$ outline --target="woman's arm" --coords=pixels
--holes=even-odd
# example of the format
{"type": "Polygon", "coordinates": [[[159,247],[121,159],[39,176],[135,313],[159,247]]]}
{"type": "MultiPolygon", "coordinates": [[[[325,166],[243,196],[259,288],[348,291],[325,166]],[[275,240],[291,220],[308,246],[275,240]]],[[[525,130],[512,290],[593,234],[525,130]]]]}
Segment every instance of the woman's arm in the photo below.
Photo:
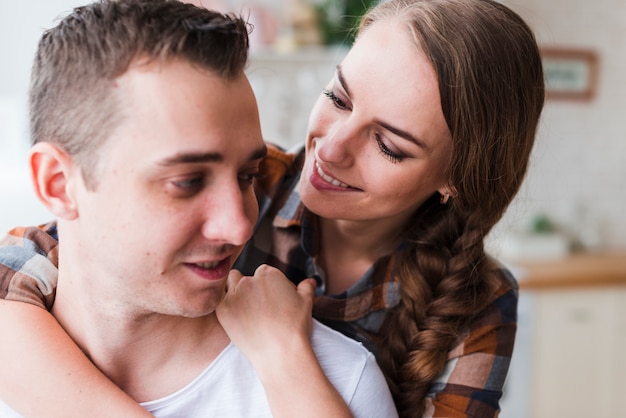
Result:
{"type": "Polygon", "coordinates": [[[73,342],[50,313],[36,306],[19,302],[0,300],[0,358],[4,359],[0,374],[0,398],[6,403],[25,417],[59,417],[78,416],[101,417],[147,417],[152,416],[110,381],[96,368],[73,342]]]}
{"type": "Polygon", "coordinates": [[[262,383],[274,417],[353,417],[343,399],[325,375],[316,357],[309,340],[312,326],[312,306],[315,283],[312,279],[304,281],[297,288],[277,269],[264,265],[256,270],[254,277],[243,276],[236,270],[231,272],[228,282],[228,290],[224,299],[217,309],[218,319],[233,342],[252,364],[262,383]]]}
{"type": "Polygon", "coordinates": [[[23,416],[42,417],[88,416],[92,417],[141,416],[151,416],[100,372],[74,343],[54,318],[44,307],[52,306],[56,284],[58,244],[56,237],[56,224],[53,222],[39,227],[15,228],[0,239],[0,358],[4,359],[0,372],[0,399],[23,416]]]}

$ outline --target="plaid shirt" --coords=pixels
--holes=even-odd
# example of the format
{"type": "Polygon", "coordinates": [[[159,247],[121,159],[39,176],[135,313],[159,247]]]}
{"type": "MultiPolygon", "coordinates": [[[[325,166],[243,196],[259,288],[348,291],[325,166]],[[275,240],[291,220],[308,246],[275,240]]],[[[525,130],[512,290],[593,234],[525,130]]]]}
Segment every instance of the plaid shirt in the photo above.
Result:
{"type": "MultiPolygon", "coordinates": [[[[259,264],[266,263],[279,268],[295,283],[313,276],[319,283],[313,313],[318,320],[359,341],[376,354],[376,347],[366,334],[378,332],[389,309],[397,305],[400,299],[400,288],[397,280],[398,268],[404,246],[400,246],[394,254],[379,259],[356,284],[340,295],[325,295],[324,274],[316,261],[319,246],[318,219],[301,204],[297,188],[304,157],[302,150],[288,154],[271,147],[261,170],[264,176],[257,186],[257,197],[260,209],[260,218],[253,237],[246,246],[235,267],[250,276],[259,264]]],[[[425,416],[448,417],[497,417],[502,389],[511,358],[516,329],[518,287],[509,270],[498,268],[501,284],[490,305],[474,320],[462,339],[449,353],[445,371],[433,382],[428,395],[425,416]]]]}
{"type": "Polygon", "coordinates": [[[53,222],[39,227],[21,227],[11,230],[0,242],[0,298],[34,304],[48,310],[52,310],[56,288],[58,273],[58,239],[56,229],[56,223],[53,222]]]}
{"type": "MultiPolygon", "coordinates": [[[[402,246],[393,254],[377,261],[355,285],[341,295],[325,296],[323,272],[315,262],[318,247],[317,220],[301,203],[296,189],[304,156],[302,152],[290,154],[271,147],[262,167],[263,178],[256,184],[260,210],[260,218],[253,237],[245,248],[235,267],[250,276],[259,264],[266,263],[281,269],[293,282],[297,283],[307,277],[314,277],[318,282],[317,296],[314,306],[314,315],[318,320],[359,341],[375,353],[377,348],[367,337],[367,333],[376,333],[382,325],[387,310],[397,305],[400,298],[400,289],[396,279],[399,259],[402,253],[402,246]]],[[[510,361],[516,329],[517,285],[510,273],[504,269],[499,269],[502,284],[490,304],[473,322],[458,344],[449,353],[445,371],[433,382],[428,395],[424,417],[497,417],[502,389],[510,361]]],[[[0,298],[32,303],[50,310],[53,302],[57,274],[58,248],[55,223],[37,227],[13,229],[0,243],[0,298]]]]}

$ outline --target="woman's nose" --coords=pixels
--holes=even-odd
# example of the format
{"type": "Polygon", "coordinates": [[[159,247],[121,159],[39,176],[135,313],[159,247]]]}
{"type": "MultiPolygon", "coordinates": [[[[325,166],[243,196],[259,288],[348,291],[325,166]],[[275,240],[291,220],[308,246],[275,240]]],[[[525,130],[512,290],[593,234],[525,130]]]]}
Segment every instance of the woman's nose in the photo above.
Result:
{"type": "Polygon", "coordinates": [[[321,160],[338,165],[348,165],[352,163],[354,156],[359,145],[359,134],[358,130],[348,118],[347,120],[337,123],[327,136],[322,139],[318,140],[317,149],[317,155],[321,160]]]}

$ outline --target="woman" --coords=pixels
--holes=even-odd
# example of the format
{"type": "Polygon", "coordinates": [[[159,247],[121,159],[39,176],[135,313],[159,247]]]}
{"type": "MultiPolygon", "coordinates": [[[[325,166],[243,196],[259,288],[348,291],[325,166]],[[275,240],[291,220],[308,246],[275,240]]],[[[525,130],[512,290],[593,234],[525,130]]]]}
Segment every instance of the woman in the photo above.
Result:
{"type": "MultiPolygon", "coordinates": [[[[514,340],[516,287],[510,275],[484,254],[483,238],[502,215],[523,179],[544,99],[540,58],[532,34],[519,18],[499,3],[484,1],[418,1],[404,0],[381,4],[364,17],[355,44],[314,107],[304,153],[291,157],[270,153],[265,170],[281,180],[268,179],[264,190],[258,191],[262,218],[237,267],[246,275],[253,272],[245,267],[267,263],[277,266],[296,282],[306,277],[318,277],[319,285],[313,316],[365,344],[376,352],[402,416],[431,416],[495,416],[514,340]]],[[[229,322],[231,329],[243,320],[229,322]]]]}
{"type": "MultiPolygon", "coordinates": [[[[400,416],[495,416],[514,342],[517,290],[512,276],[484,253],[484,237],[503,214],[524,178],[544,99],[542,64],[533,34],[517,14],[492,0],[394,0],[378,5],[364,16],[354,45],[312,111],[305,149],[294,156],[272,149],[263,169],[267,175],[258,185],[262,218],[237,267],[250,276],[259,264],[268,263],[281,269],[295,284],[312,275],[319,282],[313,311],[316,318],[362,342],[374,352],[390,384],[400,416]]],[[[302,298],[279,280],[248,280],[233,271],[226,299],[217,314],[235,344],[250,358],[255,367],[263,367],[263,359],[288,351],[284,346],[291,332],[306,332],[285,314],[285,299],[291,310],[302,298]],[[269,340],[263,330],[271,327],[274,335],[269,340]]],[[[52,320],[41,310],[31,309],[25,322],[52,320]]],[[[91,372],[83,372],[97,380],[113,398],[113,390],[91,372]]]]}

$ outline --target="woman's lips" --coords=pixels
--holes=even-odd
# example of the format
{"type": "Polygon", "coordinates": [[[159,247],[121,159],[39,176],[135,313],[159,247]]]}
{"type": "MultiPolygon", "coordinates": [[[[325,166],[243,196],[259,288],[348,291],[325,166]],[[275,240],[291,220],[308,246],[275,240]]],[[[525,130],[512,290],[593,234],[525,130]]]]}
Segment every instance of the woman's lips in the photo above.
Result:
{"type": "Polygon", "coordinates": [[[341,187],[344,188],[349,188],[350,186],[330,176],[323,172],[323,171],[317,162],[315,162],[315,169],[318,175],[327,182],[335,186],[341,187]]]}
{"type": "Polygon", "coordinates": [[[325,173],[321,168],[317,162],[315,162],[309,178],[310,184],[316,189],[323,191],[358,191],[359,189],[353,187],[325,173]]]}

